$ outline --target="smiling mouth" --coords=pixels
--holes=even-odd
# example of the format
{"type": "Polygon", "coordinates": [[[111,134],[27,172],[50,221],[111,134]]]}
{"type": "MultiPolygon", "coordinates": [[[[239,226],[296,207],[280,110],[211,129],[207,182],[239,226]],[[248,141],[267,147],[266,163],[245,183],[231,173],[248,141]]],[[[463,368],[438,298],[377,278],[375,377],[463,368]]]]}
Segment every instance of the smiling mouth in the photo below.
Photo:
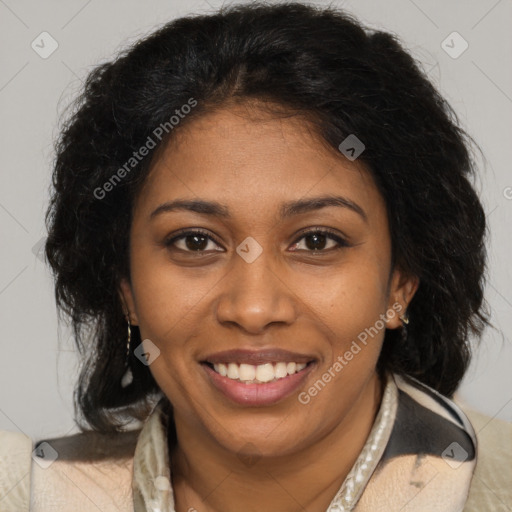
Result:
{"type": "Polygon", "coordinates": [[[267,363],[258,365],[230,363],[211,363],[206,361],[205,364],[218,374],[236,382],[248,384],[263,384],[275,382],[300,372],[313,362],[308,363],[286,362],[281,361],[273,363],[267,363]]]}

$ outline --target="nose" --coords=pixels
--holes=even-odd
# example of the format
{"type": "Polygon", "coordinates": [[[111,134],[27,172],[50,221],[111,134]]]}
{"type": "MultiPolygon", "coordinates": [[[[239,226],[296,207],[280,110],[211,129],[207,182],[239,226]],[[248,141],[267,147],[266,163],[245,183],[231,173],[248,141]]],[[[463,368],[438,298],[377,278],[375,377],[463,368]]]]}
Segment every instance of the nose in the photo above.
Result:
{"type": "Polygon", "coordinates": [[[271,324],[281,324],[291,325],[295,320],[297,312],[296,301],[296,296],[281,276],[278,275],[276,265],[272,266],[271,258],[266,256],[264,251],[255,261],[249,263],[237,255],[234,256],[235,260],[233,266],[225,277],[220,296],[217,302],[217,318],[220,323],[235,325],[251,334],[260,334],[271,324]]]}

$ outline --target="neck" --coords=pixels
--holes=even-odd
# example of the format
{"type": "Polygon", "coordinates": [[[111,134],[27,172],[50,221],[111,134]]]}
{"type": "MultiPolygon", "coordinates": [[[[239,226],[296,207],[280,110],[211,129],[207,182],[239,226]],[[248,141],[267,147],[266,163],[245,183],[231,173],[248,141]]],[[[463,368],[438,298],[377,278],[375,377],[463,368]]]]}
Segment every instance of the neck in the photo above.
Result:
{"type": "Polygon", "coordinates": [[[267,457],[254,461],[240,457],[219,444],[211,437],[193,429],[181,422],[179,417],[175,419],[177,442],[170,450],[171,470],[177,512],[184,512],[195,509],[202,512],[236,512],[242,510],[249,512],[265,510],[271,511],[288,512],[304,509],[313,512],[325,511],[350,471],[364,445],[374,423],[382,398],[383,386],[378,376],[374,374],[350,410],[336,427],[315,443],[295,453],[280,457],[267,457]]]}

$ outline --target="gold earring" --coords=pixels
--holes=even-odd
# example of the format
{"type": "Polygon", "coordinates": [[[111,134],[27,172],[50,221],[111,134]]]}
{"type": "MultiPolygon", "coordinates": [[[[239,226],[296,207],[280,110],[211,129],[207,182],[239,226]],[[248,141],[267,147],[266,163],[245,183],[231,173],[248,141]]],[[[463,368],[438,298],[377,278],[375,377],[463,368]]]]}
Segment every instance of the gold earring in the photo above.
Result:
{"type": "Polygon", "coordinates": [[[131,337],[131,325],[129,320],[129,316],[127,314],[127,340],[126,351],[125,362],[126,370],[121,380],[121,387],[125,388],[133,382],[133,374],[129,362],[130,349],[131,337]]]}

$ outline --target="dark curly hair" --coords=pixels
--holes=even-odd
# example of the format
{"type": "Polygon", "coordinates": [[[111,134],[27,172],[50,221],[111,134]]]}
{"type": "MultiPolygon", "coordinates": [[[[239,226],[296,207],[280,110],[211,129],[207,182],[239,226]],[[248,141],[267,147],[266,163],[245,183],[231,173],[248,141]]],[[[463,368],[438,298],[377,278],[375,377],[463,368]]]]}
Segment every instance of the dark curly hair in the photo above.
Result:
{"type": "MultiPolygon", "coordinates": [[[[399,330],[387,330],[378,368],[415,378],[451,397],[463,377],[470,360],[469,335],[479,337],[490,322],[483,291],[485,282],[487,225],[483,209],[471,182],[476,168],[469,149],[474,140],[461,128],[457,115],[394,35],[364,27],[348,13],[331,7],[321,8],[294,2],[270,5],[263,3],[230,6],[210,15],[198,15],[175,19],[120,54],[115,60],[99,65],[89,75],[57,142],[51,201],[46,218],[48,233],[46,256],[55,276],[56,301],[62,313],[69,315],[83,363],[75,394],[75,409],[92,429],[104,432],[120,430],[126,417],[142,420],[148,415],[151,399],[161,393],[147,366],[131,361],[134,383],[123,389],[120,384],[125,369],[126,323],[119,293],[120,279],[129,276],[129,234],[133,202],[148,173],[152,155],[178,130],[197,117],[235,102],[258,101],[271,111],[305,116],[325,144],[339,152],[340,142],[353,133],[367,146],[359,158],[369,170],[387,205],[391,237],[393,265],[419,278],[420,285],[409,307],[408,341],[401,344],[399,330]],[[170,120],[195,102],[178,124],[170,120]]],[[[134,328],[133,346],[140,344],[140,333],[134,328]]]]}

